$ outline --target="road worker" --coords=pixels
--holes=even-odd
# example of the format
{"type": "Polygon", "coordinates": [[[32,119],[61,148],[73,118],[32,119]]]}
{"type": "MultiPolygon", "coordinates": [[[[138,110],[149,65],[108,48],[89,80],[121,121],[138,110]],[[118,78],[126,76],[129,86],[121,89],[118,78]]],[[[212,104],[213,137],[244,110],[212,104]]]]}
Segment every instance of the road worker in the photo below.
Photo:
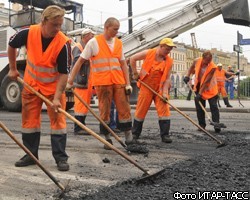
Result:
{"type": "MultiPolygon", "coordinates": [[[[219,110],[217,105],[218,97],[218,90],[216,78],[216,74],[217,66],[213,63],[212,59],[212,55],[210,51],[205,51],[202,55],[202,57],[195,59],[193,63],[190,67],[187,74],[184,78],[184,81],[187,85],[190,79],[191,78],[189,78],[191,74],[195,74],[195,77],[194,90],[196,94],[195,101],[197,116],[199,123],[200,126],[205,129],[206,125],[205,117],[205,113],[201,106],[200,107],[199,101],[205,108],[206,100],[208,100],[210,107],[210,108],[212,115],[212,121],[218,124],[220,119],[219,110]]],[[[221,131],[221,127],[217,126],[214,126],[215,132],[218,132],[217,133],[221,131]]]]}
{"type": "MultiPolygon", "coordinates": [[[[68,77],[68,73],[71,65],[71,56],[69,52],[71,52],[70,41],[60,30],[64,20],[65,10],[57,6],[49,6],[42,12],[41,23],[36,25],[32,25],[28,28],[23,29],[10,38],[8,50],[9,66],[9,71],[8,76],[12,79],[16,80],[20,75],[17,69],[16,62],[16,49],[25,45],[27,49],[27,62],[24,74],[24,81],[52,102],[53,106],[47,105],[47,112],[49,116],[51,124],[51,136],[52,154],[57,164],[58,170],[63,171],[69,171],[68,156],[66,152],[66,120],[64,115],[58,112],[58,108],[66,109],[66,97],[64,92],[68,77]]],[[[36,95],[31,92],[28,88],[24,87],[22,93],[22,137],[23,143],[32,153],[37,159],[40,140],[41,126],[41,112],[43,101],[36,95]]],[[[17,167],[22,167],[35,164],[35,161],[28,155],[26,155],[14,164],[17,167]]]]}
{"type": "MultiPolygon", "coordinates": [[[[160,41],[158,48],[145,50],[134,55],[130,57],[130,64],[132,68],[133,74],[133,78],[138,81],[138,78],[149,86],[154,90],[167,99],[169,98],[170,78],[171,71],[173,62],[173,59],[168,55],[174,47],[176,47],[171,38],[165,38],[160,41]],[[144,60],[140,74],[137,73],[136,61],[144,60]]],[[[143,123],[147,113],[152,101],[154,101],[158,115],[159,124],[160,128],[160,134],[162,142],[169,143],[173,142],[169,135],[170,125],[170,114],[169,105],[163,101],[156,95],[151,91],[143,85],[139,84],[140,90],[137,103],[136,108],[133,124],[132,132],[135,138],[139,138],[141,134],[142,130],[143,123]]]]}
{"type": "MultiPolygon", "coordinates": [[[[116,36],[120,27],[120,23],[116,18],[110,17],[105,21],[103,34],[97,35],[87,43],[84,50],[77,61],[72,71],[66,88],[71,88],[76,75],[83,63],[90,59],[91,65],[91,72],[92,84],[95,88],[98,97],[100,117],[106,124],[110,124],[110,110],[112,100],[114,100],[118,113],[118,119],[117,128],[125,133],[125,142],[127,145],[133,143],[133,137],[131,132],[132,120],[131,122],[130,106],[128,98],[126,94],[132,93],[132,89],[129,78],[128,67],[123,52],[123,46],[121,41],[116,36]]],[[[104,134],[106,140],[112,144],[110,134],[102,124],[100,124],[100,133],[104,134]]],[[[104,148],[109,149],[105,144],[104,148]]]]}
{"type": "MultiPolygon", "coordinates": [[[[78,73],[75,78],[74,83],[74,88],[75,86],[74,92],[78,94],[87,104],[90,104],[92,93],[92,87],[90,75],[90,65],[89,61],[86,61],[81,67],[78,73]]],[[[81,36],[81,41],[74,46],[72,50],[72,67],[74,67],[74,65],[80,56],[80,55],[88,41],[93,38],[96,33],[92,30],[88,28],[87,28],[82,31],[81,36]]],[[[86,108],[82,102],[75,96],[74,97],[74,103],[75,101],[74,108],[75,118],[85,125],[85,120],[88,112],[88,108],[86,108]]],[[[75,123],[74,124],[74,134],[77,135],[90,135],[75,123]]]]}
{"type": "Polygon", "coordinates": [[[231,65],[230,64],[227,68],[227,72],[232,73],[233,73],[232,75],[228,74],[226,74],[225,87],[227,94],[229,94],[229,96],[231,100],[234,99],[234,79],[235,77],[234,72],[235,74],[234,70],[233,70],[231,65]]]}
{"type": "Polygon", "coordinates": [[[231,76],[234,75],[239,75],[236,73],[230,72],[223,69],[223,67],[221,63],[218,63],[217,66],[216,74],[217,80],[218,91],[218,95],[220,95],[221,94],[223,98],[224,102],[227,108],[228,107],[232,107],[234,106],[230,105],[227,94],[225,87],[226,74],[227,75],[231,76]]]}

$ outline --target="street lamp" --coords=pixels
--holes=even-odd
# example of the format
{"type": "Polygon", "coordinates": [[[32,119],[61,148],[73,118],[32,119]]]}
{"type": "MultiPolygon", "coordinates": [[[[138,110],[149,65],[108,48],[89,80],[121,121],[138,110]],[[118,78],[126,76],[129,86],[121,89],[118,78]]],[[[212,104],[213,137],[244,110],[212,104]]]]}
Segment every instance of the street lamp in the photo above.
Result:
{"type": "MultiPolygon", "coordinates": [[[[132,17],[133,16],[132,7],[132,0],[128,0],[128,17],[132,17]]],[[[129,18],[128,21],[128,32],[129,34],[133,32],[133,24],[132,19],[129,18]]],[[[123,1],[125,0],[121,0],[119,1],[123,1]]]]}

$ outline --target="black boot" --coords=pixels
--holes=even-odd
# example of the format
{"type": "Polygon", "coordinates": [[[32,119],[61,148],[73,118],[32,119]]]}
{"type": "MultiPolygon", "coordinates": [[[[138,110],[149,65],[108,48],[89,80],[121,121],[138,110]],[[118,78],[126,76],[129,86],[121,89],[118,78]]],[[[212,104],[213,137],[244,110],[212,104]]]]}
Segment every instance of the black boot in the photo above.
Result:
{"type": "Polygon", "coordinates": [[[160,132],[161,137],[162,141],[162,142],[167,143],[171,143],[172,141],[172,140],[169,135],[170,125],[170,120],[159,120],[160,132]]]}
{"type": "MultiPolygon", "coordinates": [[[[40,132],[37,132],[33,133],[22,133],[22,138],[24,146],[38,159],[38,152],[40,141],[40,132]]],[[[18,161],[15,164],[16,167],[22,167],[36,164],[36,162],[27,154],[24,156],[18,161]]]]}
{"type": "Polygon", "coordinates": [[[229,104],[229,102],[228,97],[224,97],[223,99],[226,106],[227,107],[233,107],[233,106],[229,104]]]}
{"type": "Polygon", "coordinates": [[[136,139],[139,139],[140,136],[142,131],[143,123],[145,121],[138,121],[134,119],[132,130],[133,137],[136,139]]]}
{"type": "Polygon", "coordinates": [[[69,170],[69,166],[67,162],[68,158],[68,154],[67,156],[65,149],[66,151],[66,146],[67,134],[53,134],[52,133],[51,138],[52,154],[57,164],[58,170],[61,171],[67,171],[69,170]]]}
{"type": "Polygon", "coordinates": [[[220,102],[220,98],[218,98],[218,107],[221,108],[220,102]]]}
{"type": "MultiPolygon", "coordinates": [[[[78,124],[74,123],[74,134],[77,135],[89,135],[85,130],[81,128],[78,124]]],[[[77,116],[76,114],[75,118],[79,121],[84,125],[85,125],[85,122],[86,116],[77,116]]]]}

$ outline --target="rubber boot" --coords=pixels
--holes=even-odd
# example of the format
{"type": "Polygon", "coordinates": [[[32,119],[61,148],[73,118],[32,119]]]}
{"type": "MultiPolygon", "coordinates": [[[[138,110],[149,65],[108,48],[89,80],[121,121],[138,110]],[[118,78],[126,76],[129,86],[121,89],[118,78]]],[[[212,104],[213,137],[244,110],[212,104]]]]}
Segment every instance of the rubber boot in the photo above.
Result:
{"type": "Polygon", "coordinates": [[[223,99],[226,106],[227,107],[233,107],[233,106],[229,104],[229,102],[228,97],[224,97],[223,99]]]}
{"type": "MultiPolygon", "coordinates": [[[[85,130],[81,128],[78,124],[74,123],[74,134],[77,135],[89,135],[85,130]]],[[[77,116],[76,114],[75,118],[83,124],[85,125],[85,122],[86,116],[77,116]]]]}
{"type": "Polygon", "coordinates": [[[143,123],[145,121],[138,121],[134,119],[132,130],[133,138],[138,139],[139,139],[140,136],[142,131],[143,123]]]}
{"type": "Polygon", "coordinates": [[[57,164],[58,170],[61,171],[67,171],[69,170],[69,166],[67,162],[68,158],[68,156],[66,153],[66,148],[67,134],[53,134],[52,133],[51,138],[52,154],[57,164]]]}
{"type": "MultiPolygon", "coordinates": [[[[36,132],[34,133],[30,133],[26,134],[22,133],[22,140],[25,147],[38,159],[38,152],[40,141],[40,132],[36,132]]],[[[36,164],[34,160],[27,154],[24,156],[18,161],[15,164],[16,167],[22,167],[36,164]]]]}
{"type": "MultiPolygon", "coordinates": [[[[113,143],[110,137],[111,135],[107,129],[106,127],[101,124],[100,123],[99,129],[100,127],[100,134],[104,134],[104,136],[107,142],[108,142],[113,145],[113,143]]],[[[104,149],[107,150],[112,150],[109,146],[104,144],[104,149]]],[[[107,124],[110,128],[110,124],[111,123],[107,124]]]]}
{"type": "Polygon", "coordinates": [[[167,143],[171,143],[172,141],[172,140],[169,135],[170,125],[170,120],[159,120],[160,132],[160,137],[161,135],[162,142],[167,143]]]}

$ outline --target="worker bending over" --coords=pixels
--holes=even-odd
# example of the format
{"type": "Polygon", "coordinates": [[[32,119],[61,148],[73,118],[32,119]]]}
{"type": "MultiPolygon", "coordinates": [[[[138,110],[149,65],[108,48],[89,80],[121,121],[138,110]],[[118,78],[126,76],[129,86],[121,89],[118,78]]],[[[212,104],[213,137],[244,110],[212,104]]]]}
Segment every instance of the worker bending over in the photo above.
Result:
{"type": "MultiPolygon", "coordinates": [[[[149,86],[154,90],[164,97],[165,99],[169,99],[170,77],[173,61],[168,55],[171,51],[176,46],[170,38],[165,38],[160,41],[160,43],[157,48],[145,50],[134,55],[130,59],[130,64],[132,68],[133,74],[133,78],[138,81],[138,78],[149,86]],[[144,61],[139,75],[137,71],[136,62],[140,60],[144,61]]],[[[132,132],[135,138],[139,138],[141,134],[142,130],[143,123],[145,119],[147,112],[153,100],[157,111],[160,129],[160,134],[162,142],[169,143],[173,142],[169,135],[170,125],[170,111],[169,106],[166,102],[162,101],[160,97],[156,95],[146,87],[138,83],[140,88],[134,119],[133,125],[132,132]]]]}
{"type": "MultiPolygon", "coordinates": [[[[200,105],[199,103],[200,101],[204,108],[206,107],[206,100],[208,100],[210,107],[210,108],[212,115],[212,121],[217,123],[218,124],[220,120],[219,110],[217,105],[218,97],[218,89],[217,85],[216,74],[217,66],[213,63],[212,59],[212,55],[210,51],[205,51],[202,55],[202,57],[195,59],[193,63],[190,67],[187,74],[184,78],[184,81],[187,85],[190,79],[190,75],[195,73],[195,79],[194,90],[196,94],[195,101],[197,116],[199,123],[200,126],[205,129],[206,125],[205,117],[205,113],[201,106],[200,105]]],[[[218,132],[217,133],[221,131],[221,127],[217,126],[214,126],[215,132],[218,132]]]]}

